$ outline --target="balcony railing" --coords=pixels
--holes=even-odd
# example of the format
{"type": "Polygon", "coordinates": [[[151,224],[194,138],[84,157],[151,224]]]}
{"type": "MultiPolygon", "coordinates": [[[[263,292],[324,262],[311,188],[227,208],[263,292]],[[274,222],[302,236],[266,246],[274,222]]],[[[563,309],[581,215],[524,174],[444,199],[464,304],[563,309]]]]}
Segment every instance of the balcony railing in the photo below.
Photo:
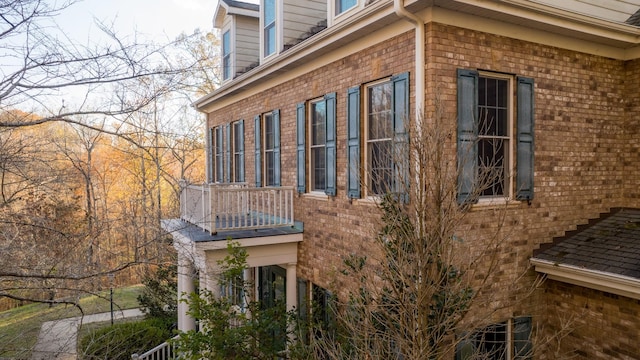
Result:
{"type": "Polygon", "coordinates": [[[181,208],[181,219],[196,225],[213,234],[225,230],[239,230],[281,227],[294,225],[293,205],[294,187],[272,187],[252,188],[242,184],[205,184],[201,185],[182,185],[180,204],[181,208]]]}

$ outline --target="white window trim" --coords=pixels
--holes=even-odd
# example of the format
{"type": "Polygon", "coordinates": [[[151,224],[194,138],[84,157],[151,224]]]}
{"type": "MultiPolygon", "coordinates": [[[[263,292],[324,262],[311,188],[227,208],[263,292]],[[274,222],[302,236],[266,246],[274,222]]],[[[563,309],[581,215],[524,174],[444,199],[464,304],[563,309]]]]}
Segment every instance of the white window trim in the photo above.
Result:
{"type": "Polygon", "coordinates": [[[339,14],[336,14],[337,8],[335,4],[336,0],[328,0],[327,15],[328,22],[328,26],[332,26],[346,20],[347,19],[364,8],[365,0],[357,0],[356,5],[349,9],[339,14]]]}
{"type": "Polygon", "coordinates": [[[233,16],[229,25],[222,29],[221,34],[221,42],[225,32],[229,31],[230,52],[229,56],[230,66],[230,75],[228,79],[224,79],[224,56],[222,56],[222,74],[223,82],[229,82],[235,78],[236,68],[236,30],[236,20],[235,16],[233,16]]]}
{"type": "Polygon", "coordinates": [[[282,45],[283,22],[282,20],[284,15],[283,12],[282,0],[274,0],[275,6],[275,17],[274,21],[275,35],[275,47],[274,52],[268,55],[265,55],[265,40],[264,31],[265,29],[264,18],[265,0],[260,0],[259,28],[260,27],[259,33],[260,49],[260,62],[261,64],[270,59],[277,56],[280,52],[282,45]]]}
{"type": "Polygon", "coordinates": [[[515,76],[508,74],[484,71],[478,71],[478,78],[492,78],[508,81],[508,97],[507,102],[509,106],[508,113],[508,123],[507,127],[508,133],[505,138],[508,138],[508,143],[507,158],[504,171],[506,177],[504,186],[505,192],[502,196],[479,196],[476,206],[490,206],[505,205],[511,203],[515,195],[514,187],[515,161],[515,146],[516,142],[515,133],[515,103],[514,90],[515,76]]]}

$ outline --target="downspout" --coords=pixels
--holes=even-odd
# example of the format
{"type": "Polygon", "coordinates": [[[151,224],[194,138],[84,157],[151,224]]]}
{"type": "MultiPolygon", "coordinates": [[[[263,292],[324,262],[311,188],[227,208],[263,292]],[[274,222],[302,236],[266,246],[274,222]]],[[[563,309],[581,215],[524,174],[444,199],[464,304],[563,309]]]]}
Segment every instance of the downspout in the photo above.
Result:
{"type": "Polygon", "coordinates": [[[394,9],[397,15],[415,25],[415,99],[415,113],[416,129],[421,133],[421,126],[424,108],[425,90],[425,83],[426,79],[425,72],[425,24],[418,16],[406,10],[404,6],[404,0],[394,0],[394,9]]]}

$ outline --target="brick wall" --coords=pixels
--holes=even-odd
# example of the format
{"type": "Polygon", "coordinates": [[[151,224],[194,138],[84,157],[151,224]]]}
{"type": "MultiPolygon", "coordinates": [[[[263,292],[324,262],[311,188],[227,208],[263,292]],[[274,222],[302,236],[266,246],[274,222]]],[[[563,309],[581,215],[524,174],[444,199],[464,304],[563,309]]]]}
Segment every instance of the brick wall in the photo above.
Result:
{"type": "Polygon", "coordinates": [[[540,354],[541,359],[571,358],[588,359],[637,359],[640,355],[637,344],[640,340],[640,302],[629,298],[560,282],[549,280],[545,286],[545,297],[546,305],[549,310],[544,318],[545,327],[539,328],[546,333],[560,333],[563,325],[570,331],[567,335],[561,338],[560,345],[554,341],[550,342],[545,354],[540,354]]]}
{"type": "MultiPolygon", "coordinates": [[[[640,206],[640,172],[637,161],[640,146],[636,141],[640,126],[635,116],[628,115],[630,111],[640,111],[640,96],[635,83],[629,85],[629,78],[640,79],[640,62],[626,62],[439,24],[429,24],[427,31],[427,59],[426,118],[435,114],[435,91],[437,91],[450,121],[455,122],[456,102],[456,68],[479,69],[535,78],[535,197],[531,205],[522,202],[510,205],[507,210],[474,208],[466,217],[459,231],[469,254],[477,254],[490,239],[502,238],[499,248],[487,255],[497,260],[482,306],[493,310],[492,321],[524,314],[539,316],[545,313],[544,296],[531,296],[529,289],[536,276],[530,268],[528,260],[539,246],[614,207],[623,206],[640,206]]],[[[298,275],[346,296],[351,280],[341,275],[342,257],[351,253],[368,254],[375,233],[376,213],[374,204],[362,201],[350,202],[346,196],[346,96],[347,88],[410,70],[413,85],[413,32],[408,32],[316,70],[257,95],[245,99],[209,115],[209,127],[245,118],[246,181],[254,183],[254,115],[280,108],[281,123],[282,185],[295,186],[296,173],[295,146],[295,103],[319,97],[330,92],[337,92],[337,196],[329,199],[303,195],[295,199],[296,218],[305,224],[304,240],[299,247],[298,275]]],[[[553,286],[549,285],[549,302],[553,297],[553,286]]],[[[411,93],[411,107],[416,103],[411,93]]],[[[452,139],[452,152],[456,142],[452,139]]]]}

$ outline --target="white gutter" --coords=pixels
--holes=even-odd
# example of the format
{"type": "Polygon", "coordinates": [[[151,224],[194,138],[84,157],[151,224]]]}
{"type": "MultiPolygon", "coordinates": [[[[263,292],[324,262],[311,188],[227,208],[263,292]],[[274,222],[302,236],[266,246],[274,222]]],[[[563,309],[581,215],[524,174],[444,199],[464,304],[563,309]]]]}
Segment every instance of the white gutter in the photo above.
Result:
{"type": "Polygon", "coordinates": [[[424,110],[425,86],[426,77],[425,72],[425,26],[424,21],[415,15],[407,11],[404,6],[403,0],[394,0],[394,10],[399,17],[404,18],[411,23],[415,25],[415,99],[416,106],[415,107],[416,115],[415,113],[416,129],[421,132],[421,124],[424,110]]]}
{"type": "Polygon", "coordinates": [[[544,273],[550,279],[598,290],[640,300],[640,279],[632,277],[601,271],[588,269],[571,265],[558,263],[541,259],[531,258],[530,261],[537,272],[544,273]]]}

